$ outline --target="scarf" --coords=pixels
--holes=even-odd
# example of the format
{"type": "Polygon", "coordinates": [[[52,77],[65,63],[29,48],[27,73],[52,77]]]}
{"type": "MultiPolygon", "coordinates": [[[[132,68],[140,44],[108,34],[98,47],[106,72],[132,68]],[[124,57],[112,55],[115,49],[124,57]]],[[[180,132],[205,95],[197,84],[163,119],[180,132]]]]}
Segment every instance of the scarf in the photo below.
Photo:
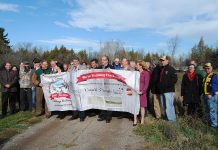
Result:
{"type": "Polygon", "coordinates": [[[196,72],[190,73],[192,72],[188,72],[187,75],[190,81],[192,81],[194,78],[196,74],[196,72]]]}

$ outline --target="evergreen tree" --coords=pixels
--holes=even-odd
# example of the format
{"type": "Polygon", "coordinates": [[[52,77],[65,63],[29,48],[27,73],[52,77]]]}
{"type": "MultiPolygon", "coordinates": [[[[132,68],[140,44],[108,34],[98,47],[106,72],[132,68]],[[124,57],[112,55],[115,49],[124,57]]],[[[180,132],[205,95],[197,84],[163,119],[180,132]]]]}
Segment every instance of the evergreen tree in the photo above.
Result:
{"type": "Polygon", "coordinates": [[[0,54],[7,54],[11,52],[10,45],[9,46],[10,42],[10,40],[6,37],[8,37],[8,33],[5,33],[5,29],[0,27],[0,54]]]}

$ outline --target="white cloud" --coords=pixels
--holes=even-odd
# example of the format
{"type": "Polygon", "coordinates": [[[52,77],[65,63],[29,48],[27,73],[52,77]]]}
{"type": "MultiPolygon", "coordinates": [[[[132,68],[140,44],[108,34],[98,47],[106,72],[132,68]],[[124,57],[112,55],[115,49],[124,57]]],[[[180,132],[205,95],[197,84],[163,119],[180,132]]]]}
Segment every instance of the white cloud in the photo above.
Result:
{"type": "Polygon", "coordinates": [[[85,48],[90,47],[96,48],[99,47],[98,41],[88,40],[78,38],[72,37],[68,37],[59,39],[45,40],[38,40],[39,42],[51,44],[58,45],[63,45],[72,46],[81,47],[85,48]]]}
{"type": "Polygon", "coordinates": [[[201,0],[182,0],[178,1],[172,0],[166,0],[162,1],[156,0],[127,0],[123,1],[113,0],[82,0],[84,1],[77,0],[78,8],[73,10],[69,13],[72,19],[67,22],[72,26],[82,28],[87,30],[91,30],[95,28],[103,29],[109,31],[126,31],[134,29],[151,29],[159,33],[169,36],[173,36],[177,34],[184,37],[201,36],[201,35],[212,36],[218,35],[218,30],[214,27],[217,27],[218,21],[218,0],[207,0],[209,1],[201,0]]]}
{"type": "Polygon", "coordinates": [[[0,11],[7,11],[18,12],[18,5],[14,4],[4,3],[0,3],[0,11]]]}
{"type": "Polygon", "coordinates": [[[57,21],[55,21],[54,24],[60,27],[66,28],[70,28],[71,27],[67,24],[57,21]]]}

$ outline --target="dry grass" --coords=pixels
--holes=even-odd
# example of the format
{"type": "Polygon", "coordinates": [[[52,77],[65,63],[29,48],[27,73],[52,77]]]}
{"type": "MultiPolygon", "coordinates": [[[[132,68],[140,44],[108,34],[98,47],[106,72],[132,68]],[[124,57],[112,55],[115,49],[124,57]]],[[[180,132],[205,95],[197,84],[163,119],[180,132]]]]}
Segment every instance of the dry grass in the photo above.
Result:
{"type": "Polygon", "coordinates": [[[199,119],[194,119],[191,117],[179,117],[176,122],[173,123],[162,120],[154,120],[154,119],[150,114],[148,118],[147,116],[146,122],[144,126],[139,125],[134,131],[137,135],[139,135],[143,136],[145,141],[144,145],[144,149],[153,149],[157,150],[160,149],[173,150],[188,149],[186,150],[193,149],[207,149],[214,150],[218,149],[218,130],[214,128],[209,127],[205,124],[199,119]]]}

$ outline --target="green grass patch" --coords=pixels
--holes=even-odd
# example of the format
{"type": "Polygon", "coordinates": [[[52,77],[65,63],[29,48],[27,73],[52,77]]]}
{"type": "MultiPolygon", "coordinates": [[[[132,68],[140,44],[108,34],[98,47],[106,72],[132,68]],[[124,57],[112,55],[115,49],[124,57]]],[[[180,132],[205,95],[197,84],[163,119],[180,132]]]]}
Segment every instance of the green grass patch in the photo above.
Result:
{"type": "Polygon", "coordinates": [[[2,144],[13,136],[19,133],[31,125],[32,125],[41,121],[43,119],[39,117],[37,118],[33,117],[33,114],[30,112],[20,112],[13,115],[8,116],[3,119],[0,120],[0,145],[2,144]]]}
{"type": "Polygon", "coordinates": [[[144,126],[139,125],[135,130],[134,128],[134,133],[136,134],[144,137],[144,149],[152,149],[159,150],[157,149],[176,150],[185,149],[189,150],[194,149],[217,150],[218,148],[218,130],[214,128],[209,127],[203,123],[200,119],[194,119],[190,117],[182,117],[178,118],[176,123],[168,122],[161,120],[156,121],[155,119],[150,116],[146,119],[146,122],[144,126]]]}

